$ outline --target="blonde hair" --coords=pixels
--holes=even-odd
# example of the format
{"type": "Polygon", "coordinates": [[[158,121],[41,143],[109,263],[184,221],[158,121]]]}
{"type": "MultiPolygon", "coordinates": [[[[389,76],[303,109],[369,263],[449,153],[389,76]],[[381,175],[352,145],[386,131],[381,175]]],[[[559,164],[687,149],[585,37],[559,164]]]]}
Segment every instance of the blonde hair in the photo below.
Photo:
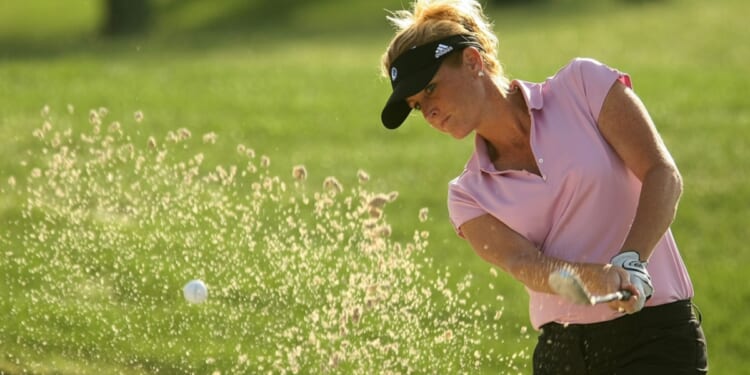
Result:
{"type": "Polygon", "coordinates": [[[450,36],[460,34],[469,34],[475,37],[482,47],[480,51],[486,72],[492,77],[503,92],[507,93],[509,82],[497,57],[499,40],[492,30],[492,25],[483,12],[482,6],[475,0],[415,0],[412,5],[412,10],[401,10],[392,12],[387,18],[396,29],[396,34],[390,43],[382,58],[381,68],[384,76],[388,77],[392,63],[404,52],[412,47],[417,46],[450,36]]]}

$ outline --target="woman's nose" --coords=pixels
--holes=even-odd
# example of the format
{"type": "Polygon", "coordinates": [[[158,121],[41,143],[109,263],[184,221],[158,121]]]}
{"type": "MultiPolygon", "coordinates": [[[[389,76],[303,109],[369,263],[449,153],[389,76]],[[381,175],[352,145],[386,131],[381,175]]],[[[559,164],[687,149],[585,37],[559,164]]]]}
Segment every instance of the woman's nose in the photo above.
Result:
{"type": "Polygon", "coordinates": [[[432,108],[430,109],[425,109],[423,112],[423,116],[429,121],[436,118],[438,114],[438,110],[436,108],[432,108]]]}

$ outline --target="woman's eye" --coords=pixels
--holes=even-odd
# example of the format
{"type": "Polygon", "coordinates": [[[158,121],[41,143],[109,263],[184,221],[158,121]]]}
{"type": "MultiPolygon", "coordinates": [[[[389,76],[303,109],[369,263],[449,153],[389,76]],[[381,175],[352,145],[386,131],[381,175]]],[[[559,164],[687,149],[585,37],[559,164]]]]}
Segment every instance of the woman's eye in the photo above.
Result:
{"type": "Polygon", "coordinates": [[[424,89],[427,94],[432,94],[434,92],[435,88],[435,84],[433,83],[428,85],[424,89]]]}

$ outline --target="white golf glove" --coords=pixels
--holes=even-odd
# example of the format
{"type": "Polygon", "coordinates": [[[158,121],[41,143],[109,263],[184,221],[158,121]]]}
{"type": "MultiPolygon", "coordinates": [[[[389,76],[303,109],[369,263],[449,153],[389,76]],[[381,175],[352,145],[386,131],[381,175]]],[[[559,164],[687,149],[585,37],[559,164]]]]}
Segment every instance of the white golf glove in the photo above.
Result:
{"type": "Polygon", "coordinates": [[[624,268],[630,275],[630,281],[637,289],[641,297],[638,301],[635,312],[640,311],[643,307],[645,303],[653,294],[653,286],[651,278],[646,267],[648,263],[640,261],[639,254],[635,251],[625,251],[612,258],[610,264],[624,268]]]}

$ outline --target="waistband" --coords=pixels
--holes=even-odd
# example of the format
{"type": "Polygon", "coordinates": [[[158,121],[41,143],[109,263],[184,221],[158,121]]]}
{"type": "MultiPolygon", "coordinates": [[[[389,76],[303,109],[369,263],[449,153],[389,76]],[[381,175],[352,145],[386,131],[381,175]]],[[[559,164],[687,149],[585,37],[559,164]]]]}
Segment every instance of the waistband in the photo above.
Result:
{"type": "Polygon", "coordinates": [[[651,327],[663,326],[680,322],[685,322],[695,319],[700,321],[702,318],[699,314],[697,319],[691,299],[686,299],[656,306],[645,307],[638,313],[625,315],[619,318],[608,321],[586,324],[562,324],[553,322],[542,325],[541,329],[543,333],[548,333],[565,332],[569,333],[580,332],[589,332],[619,330],[633,331],[651,327]]]}

